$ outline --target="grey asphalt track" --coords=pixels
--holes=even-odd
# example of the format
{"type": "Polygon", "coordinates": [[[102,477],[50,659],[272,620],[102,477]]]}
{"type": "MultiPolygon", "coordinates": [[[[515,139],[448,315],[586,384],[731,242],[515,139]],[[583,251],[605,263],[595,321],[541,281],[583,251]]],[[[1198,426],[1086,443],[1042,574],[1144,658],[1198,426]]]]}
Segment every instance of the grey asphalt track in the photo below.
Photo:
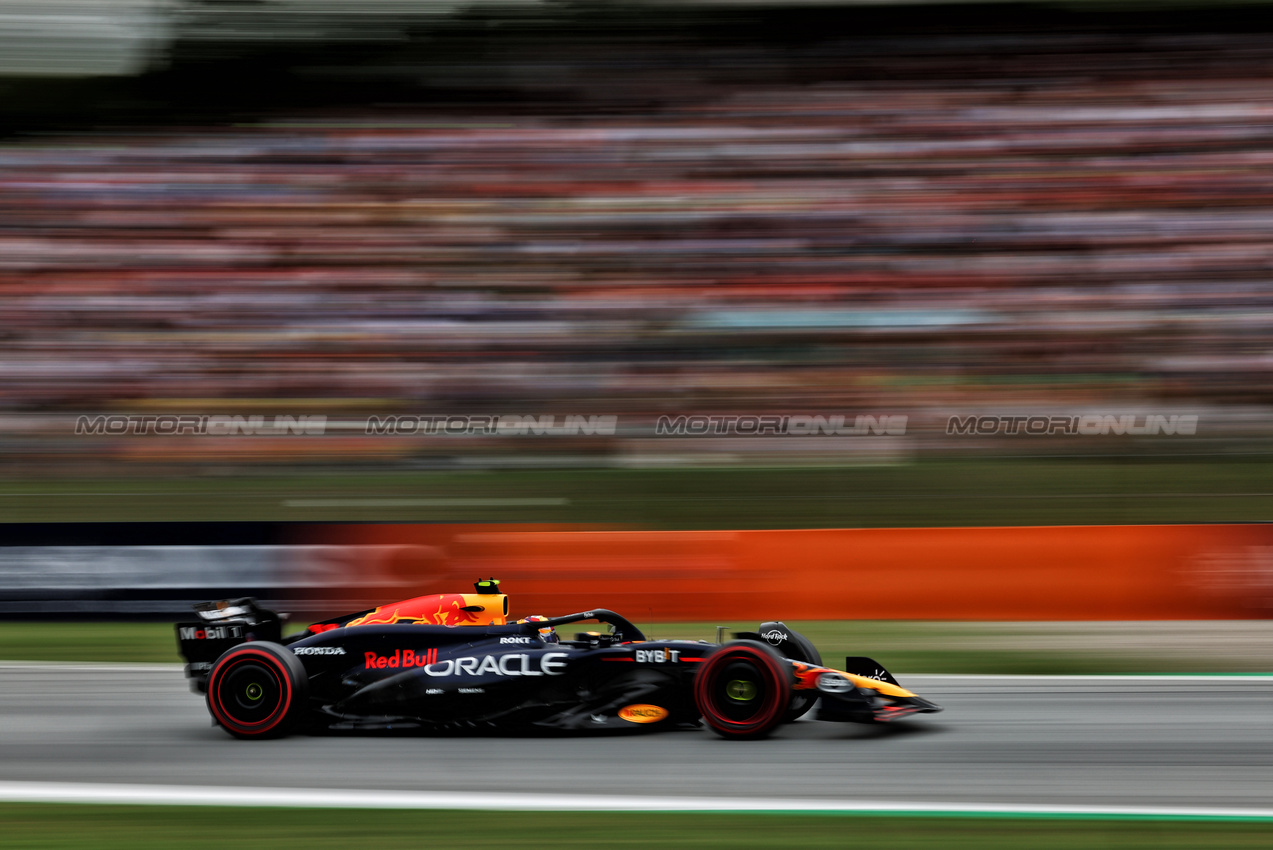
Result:
{"type": "Polygon", "coordinates": [[[724,741],[704,730],[602,738],[418,737],[293,737],[275,741],[239,742],[211,726],[202,698],[189,692],[178,666],[120,667],[0,663],[0,780],[489,792],[571,790],[586,793],[982,803],[1105,805],[1263,806],[1273,805],[1273,677],[1013,678],[902,676],[903,684],[944,705],[947,711],[880,727],[802,721],[783,728],[771,739],[753,742],[724,741]]]}

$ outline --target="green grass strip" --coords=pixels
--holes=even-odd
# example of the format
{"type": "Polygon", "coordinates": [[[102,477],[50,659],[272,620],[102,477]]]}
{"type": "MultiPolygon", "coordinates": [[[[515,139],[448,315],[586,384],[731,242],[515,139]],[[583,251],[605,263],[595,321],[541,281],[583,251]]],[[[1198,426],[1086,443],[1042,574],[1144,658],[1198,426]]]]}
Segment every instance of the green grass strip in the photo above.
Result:
{"type": "Polygon", "coordinates": [[[667,813],[584,813],[473,811],[327,810],[37,804],[0,804],[0,848],[56,848],[221,850],[228,846],[277,850],[370,847],[385,850],[430,847],[499,848],[680,848],[746,850],[765,848],[840,848],[866,843],[895,850],[943,848],[1066,850],[1076,847],[1158,850],[1176,848],[1267,848],[1273,840],[1273,825],[1252,823],[1197,823],[1173,821],[1112,821],[851,815],[667,813]]]}
{"type": "Polygon", "coordinates": [[[180,663],[173,624],[158,622],[34,622],[0,621],[0,660],[19,661],[98,662],[130,663],[145,662],[180,663]]]}
{"type": "Polygon", "coordinates": [[[922,459],[894,465],[833,468],[629,469],[537,470],[481,472],[296,472],[260,470],[215,476],[80,478],[9,478],[0,489],[0,516],[6,522],[219,520],[599,523],[632,528],[677,529],[813,528],[1063,525],[1269,521],[1273,516],[1273,456],[1256,455],[1231,457],[922,459]]]}

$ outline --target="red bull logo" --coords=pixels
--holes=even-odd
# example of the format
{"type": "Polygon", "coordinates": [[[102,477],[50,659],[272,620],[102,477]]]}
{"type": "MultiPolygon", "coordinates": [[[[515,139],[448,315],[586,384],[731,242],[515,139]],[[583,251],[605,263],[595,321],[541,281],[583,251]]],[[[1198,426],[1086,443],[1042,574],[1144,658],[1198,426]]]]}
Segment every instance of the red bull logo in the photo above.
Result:
{"type": "Polygon", "coordinates": [[[532,677],[561,675],[567,665],[568,654],[563,652],[551,652],[539,654],[511,653],[503,655],[473,656],[438,660],[438,650],[434,648],[420,652],[410,650],[394,650],[393,654],[383,655],[372,652],[365,652],[364,669],[393,669],[418,668],[428,676],[435,677],[492,675],[510,677],[532,677]]]}
{"type": "Polygon", "coordinates": [[[421,653],[417,653],[411,650],[396,650],[390,655],[379,655],[374,652],[365,652],[365,669],[408,668],[426,666],[437,662],[438,648],[432,648],[421,653]]]}
{"type": "Polygon", "coordinates": [[[501,624],[505,623],[503,596],[490,594],[481,595],[469,594],[435,594],[415,598],[382,606],[363,616],[348,622],[346,626],[377,625],[392,625],[402,622],[451,626],[501,624]]]}

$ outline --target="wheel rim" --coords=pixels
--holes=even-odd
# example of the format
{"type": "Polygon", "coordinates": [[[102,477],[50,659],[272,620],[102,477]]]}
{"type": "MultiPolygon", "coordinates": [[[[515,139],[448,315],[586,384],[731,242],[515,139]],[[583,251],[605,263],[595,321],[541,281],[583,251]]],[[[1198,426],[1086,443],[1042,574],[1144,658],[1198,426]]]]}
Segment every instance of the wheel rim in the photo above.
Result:
{"type": "Polygon", "coordinates": [[[235,720],[247,724],[262,722],[278,707],[282,692],[278,678],[272,669],[255,662],[246,662],[234,666],[222,679],[222,705],[227,707],[235,720]]]}
{"type": "Polygon", "coordinates": [[[748,660],[736,660],[725,666],[713,682],[717,708],[725,718],[736,723],[747,723],[766,711],[768,688],[765,675],[756,664],[748,660]]]}
{"type": "Polygon", "coordinates": [[[266,659],[257,657],[255,653],[246,657],[231,660],[217,675],[210,692],[216,715],[223,725],[247,733],[260,734],[275,727],[286,712],[291,690],[280,671],[266,659]]]}

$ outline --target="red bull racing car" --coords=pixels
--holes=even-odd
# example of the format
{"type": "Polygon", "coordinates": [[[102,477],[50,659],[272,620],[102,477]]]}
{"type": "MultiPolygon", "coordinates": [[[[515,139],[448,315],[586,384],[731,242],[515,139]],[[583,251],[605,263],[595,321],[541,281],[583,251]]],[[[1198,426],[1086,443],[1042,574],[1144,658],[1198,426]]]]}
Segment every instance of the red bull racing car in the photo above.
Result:
{"type": "Polygon", "coordinates": [[[812,643],[780,622],[768,622],[725,643],[649,639],[620,614],[604,609],[508,622],[508,599],[494,579],[476,582],[474,593],[423,596],[311,625],[304,631],[283,638],[281,618],[249,598],[196,605],[197,621],[176,624],[178,641],[194,691],[204,694],[213,720],[232,736],[245,739],[275,737],[288,733],[372,729],[466,729],[567,731],[661,729],[707,726],[726,738],[760,738],[818,706],[817,719],[866,723],[887,722],[916,713],[941,711],[939,706],[901,687],[885,669],[869,658],[847,658],[843,670],[826,667],[812,643]],[[605,623],[609,632],[579,632],[571,641],[558,638],[556,628],[586,621],[605,623]]]}

